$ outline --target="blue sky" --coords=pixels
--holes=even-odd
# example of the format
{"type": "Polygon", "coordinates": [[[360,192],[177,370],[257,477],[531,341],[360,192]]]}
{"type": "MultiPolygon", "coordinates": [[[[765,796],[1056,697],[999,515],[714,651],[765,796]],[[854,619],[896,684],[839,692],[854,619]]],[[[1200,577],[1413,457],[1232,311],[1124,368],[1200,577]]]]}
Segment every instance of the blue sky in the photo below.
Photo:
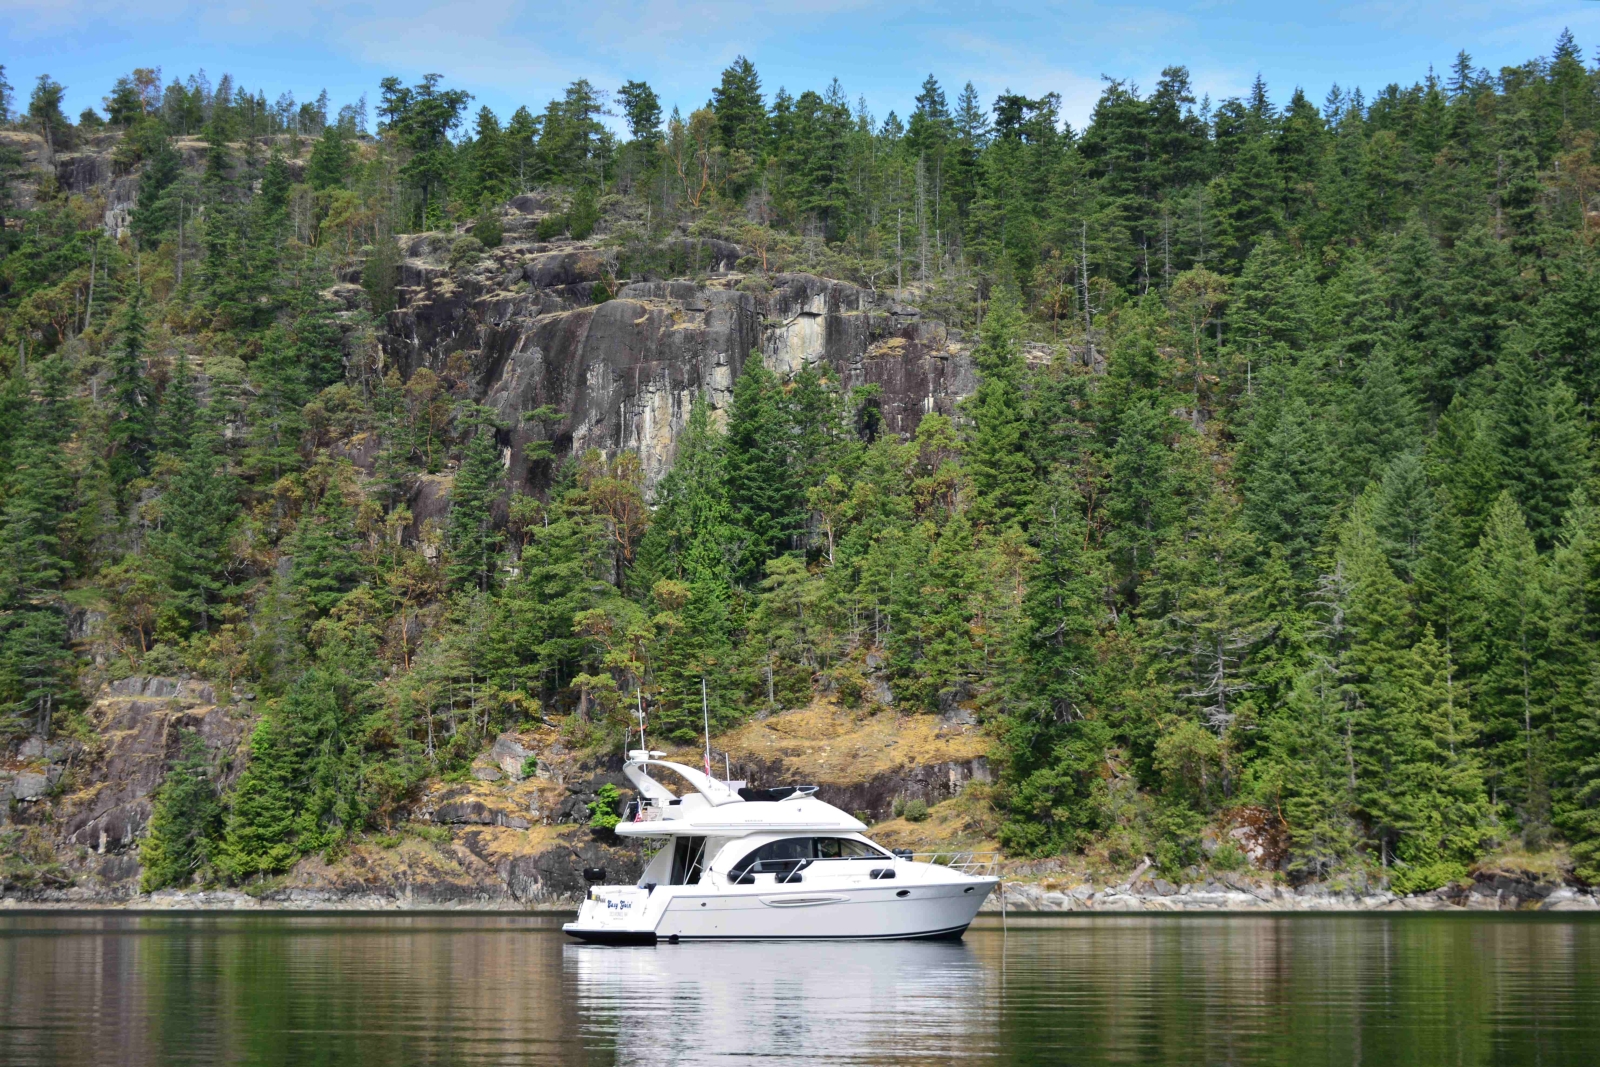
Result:
{"type": "Polygon", "coordinates": [[[21,97],[41,71],[67,85],[69,114],[100,101],[116,76],[136,66],[161,66],[167,79],[204,67],[213,82],[226,70],[247,87],[309,99],[325,86],[336,105],[369,94],[386,73],[411,81],[435,71],[505,116],[522,102],[536,110],[577,76],[611,90],[629,78],[644,78],[658,90],[666,106],[699,107],[727,62],[741,52],[755,61],[767,90],[821,88],[837,75],[852,100],[862,94],[879,119],[893,109],[906,116],[923,76],[936,73],[951,97],[970,78],[987,102],[1005,88],[1031,95],[1059,91],[1066,119],[1081,128],[1106,74],[1151,87],[1167,63],[1189,66],[1197,90],[1218,99],[1244,92],[1259,71],[1279,104],[1300,84],[1319,104],[1332,82],[1373,92],[1392,80],[1410,84],[1433,66],[1443,72],[1460,48],[1491,69],[1548,53],[1561,28],[1570,26],[1591,65],[1600,55],[1600,3],[1544,0],[1442,3],[1429,0],[1348,3],[1158,0],[994,3],[716,0],[593,0],[560,4],[505,0],[390,0],[332,4],[293,0],[204,3],[182,0],[5,0],[0,6],[0,61],[21,97]]]}

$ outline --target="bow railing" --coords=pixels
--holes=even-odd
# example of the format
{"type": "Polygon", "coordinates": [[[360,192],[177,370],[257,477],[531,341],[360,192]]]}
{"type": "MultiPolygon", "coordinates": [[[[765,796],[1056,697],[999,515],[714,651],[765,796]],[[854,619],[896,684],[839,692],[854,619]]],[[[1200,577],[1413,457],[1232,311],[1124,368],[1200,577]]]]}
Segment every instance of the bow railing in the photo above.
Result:
{"type": "Polygon", "coordinates": [[[973,877],[996,877],[999,870],[1000,853],[993,851],[974,851],[948,850],[917,852],[905,850],[895,850],[895,855],[900,858],[948,867],[973,877]]]}

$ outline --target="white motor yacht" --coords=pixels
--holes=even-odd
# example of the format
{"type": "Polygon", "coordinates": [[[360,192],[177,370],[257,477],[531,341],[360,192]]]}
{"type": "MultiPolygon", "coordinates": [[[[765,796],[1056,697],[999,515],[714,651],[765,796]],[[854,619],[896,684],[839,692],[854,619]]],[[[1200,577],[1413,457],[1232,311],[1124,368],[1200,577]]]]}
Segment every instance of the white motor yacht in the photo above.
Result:
{"type": "MultiPolygon", "coordinates": [[[[617,944],[651,944],[661,941],[775,939],[959,939],[997,882],[993,854],[953,853],[923,856],[887,851],[864,836],[865,825],[847,813],[814,797],[815,786],[747,789],[683,765],[654,758],[660,753],[633,751],[623,770],[639,794],[616,829],[618,836],[666,839],[634,886],[593,885],[575,921],[564,925],[565,932],[586,941],[617,944]],[[649,775],[651,766],[673,772],[693,789],[680,797],[649,775]]],[[[590,870],[585,876],[603,879],[602,871],[590,870]]]]}

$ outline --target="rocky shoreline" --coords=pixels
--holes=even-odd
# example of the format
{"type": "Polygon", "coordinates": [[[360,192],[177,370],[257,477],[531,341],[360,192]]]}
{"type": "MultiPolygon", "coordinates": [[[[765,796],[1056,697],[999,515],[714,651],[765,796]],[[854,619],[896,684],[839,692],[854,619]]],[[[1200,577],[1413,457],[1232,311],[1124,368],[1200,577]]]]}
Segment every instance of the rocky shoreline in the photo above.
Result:
{"type": "MultiPolygon", "coordinates": [[[[1231,879],[1175,886],[1160,881],[1134,886],[1061,885],[1049,882],[1008,881],[984,904],[983,912],[1018,914],[1082,913],[1277,912],[1336,913],[1369,912],[1600,912],[1600,893],[1591,888],[1558,885],[1501,875],[1405,897],[1385,890],[1340,890],[1318,885],[1291,887],[1231,879]]],[[[161,891],[150,894],[107,894],[77,887],[0,895],[0,911],[62,910],[150,912],[215,911],[486,912],[552,913],[573,911],[581,897],[574,893],[535,901],[491,894],[441,894],[411,887],[355,891],[318,887],[289,887],[254,894],[236,890],[161,891]]]]}
{"type": "MultiPolygon", "coordinates": [[[[1182,886],[1098,887],[1087,884],[1063,888],[1024,882],[1006,883],[1003,888],[1005,910],[1018,913],[1099,912],[1304,912],[1483,911],[1600,912],[1600,896],[1592,889],[1501,878],[1474,882],[1470,888],[1454,886],[1412,895],[1398,895],[1386,890],[1342,891],[1318,885],[1296,887],[1252,884],[1244,881],[1208,882],[1182,886]]],[[[992,896],[983,910],[1001,910],[1001,901],[992,896]]]]}
{"type": "MultiPolygon", "coordinates": [[[[193,729],[206,743],[223,785],[237,772],[237,751],[255,715],[247,692],[222,701],[208,684],[179,678],[136,676],[106,683],[88,709],[99,741],[28,742],[0,771],[0,829],[14,860],[33,864],[8,883],[0,870],[0,910],[554,912],[575,910],[584,890],[583,868],[607,867],[612,880],[630,882],[641,870],[639,853],[587,825],[590,807],[603,783],[625,786],[616,757],[596,760],[567,750],[548,727],[502,733],[474,762],[469,779],[427,782],[389,834],[370,833],[345,844],[336,855],[309,855],[273,881],[240,889],[167,890],[139,893],[139,849],[153,795],[174,757],[180,730],[193,729]]],[[[889,848],[993,848],[982,811],[959,800],[968,784],[988,782],[987,741],[972,724],[953,717],[867,715],[822,703],[752,722],[717,740],[735,775],[754,781],[815,781],[823,798],[873,823],[873,835],[889,848]],[[933,813],[915,824],[893,814],[907,800],[923,801],[933,813]]],[[[1126,875],[1073,870],[1061,861],[1005,862],[1003,896],[990,897],[985,910],[1022,913],[1139,912],[1600,911],[1600,894],[1567,881],[1559,864],[1532,871],[1524,861],[1501,858],[1474,871],[1471,881],[1405,897],[1377,885],[1287,885],[1263,871],[1186,872],[1190,884],[1170,884],[1147,860],[1126,875]]]]}

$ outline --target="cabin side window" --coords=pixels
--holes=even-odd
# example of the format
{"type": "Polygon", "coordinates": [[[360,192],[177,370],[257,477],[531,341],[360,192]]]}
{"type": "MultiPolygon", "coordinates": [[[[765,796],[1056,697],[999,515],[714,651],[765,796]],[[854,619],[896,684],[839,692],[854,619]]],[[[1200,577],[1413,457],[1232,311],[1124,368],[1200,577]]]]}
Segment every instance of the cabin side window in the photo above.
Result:
{"type": "Polygon", "coordinates": [[[884,859],[889,857],[880,850],[862,841],[848,838],[820,838],[813,838],[816,858],[823,859],[884,859]]]}
{"type": "Polygon", "coordinates": [[[826,837],[797,837],[778,840],[757,847],[737,862],[729,871],[729,880],[736,884],[757,874],[768,873],[778,875],[781,881],[818,859],[889,859],[889,855],[864,842],[848,838],[826,837]]]}

